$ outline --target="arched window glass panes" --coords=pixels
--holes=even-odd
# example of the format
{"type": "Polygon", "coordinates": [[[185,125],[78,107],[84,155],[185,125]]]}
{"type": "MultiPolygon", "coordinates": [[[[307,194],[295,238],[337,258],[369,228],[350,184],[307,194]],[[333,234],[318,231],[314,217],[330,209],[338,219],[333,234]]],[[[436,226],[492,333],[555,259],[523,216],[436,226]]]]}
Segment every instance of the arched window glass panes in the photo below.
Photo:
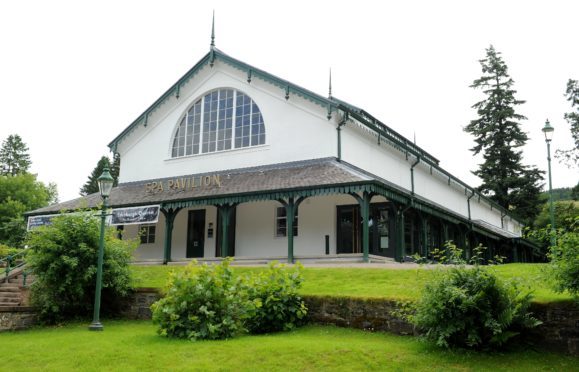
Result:
{"type": "Polygon", "coordinates": [[[212,152],[223,151],[265,144],[265,127],[260,110],[250,97],[241,92],[231,89],[219,89],[206,94],[191,107],[179,124],[173,141],[172,152],[172,158],[212,152]]]}

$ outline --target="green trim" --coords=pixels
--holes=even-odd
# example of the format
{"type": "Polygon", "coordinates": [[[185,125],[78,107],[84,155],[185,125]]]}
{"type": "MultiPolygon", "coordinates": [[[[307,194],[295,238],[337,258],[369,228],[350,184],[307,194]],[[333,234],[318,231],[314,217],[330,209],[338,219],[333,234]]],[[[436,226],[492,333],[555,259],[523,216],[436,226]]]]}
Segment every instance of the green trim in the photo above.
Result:
{"type": "Polygon", "coordinates": [[[145,118],[155,111],[163,104],[174,95],[177,95],[180,90],[180,86],[186,83],[194,76],[210,61],[211,53],[207,53],[203,58],[172,86],[148,108],[134,121],[114,139],[108,145],[111,150],[115,152],[118,145],[123,139],[131,133],[141,124],[145,124],[145,118]]]}
{"type": "MultiPolygon", "coordinates": [[[[278,77],[229,56],[212,46],[210,51],[194,66],[122,132],[108,145],[116,153],[118,144],[141,124],[147,126],[149,116],[170,98],[179,96],[181,87],[192,78],[208,63],[212,66],[215,60],[219,60],[243,72],[248,73],[248,81],[255,77],[267,82],[284,90],[287,100],[291,94],[295,94],[326,109],[330,118],[332,111],[342,110],[347,115],[351,116],[363,125],[375,131],[380,138],[384,138],[391,145],[406,154],[410,153],[428,165],[447,177],[450,184],[451,180],[460,185],[475,192],[476,190],[440,167],[439,160],[411,142],[394,130],[384,124],[365,111],[333,97],[326,98],[278,77]]],[[[509,214],[507,210],[496,203],[477,192],[480,201],[481,198],[492,207],[499,209],[520,223],[522,222],[509,214]]],[[[338,158],[341,159],[341,144],[339,144],[338,158]]]]}
{"type": "Polygon", "coordinates": [[[351,108],[351,106],[340,103],[338,107],[341,110],[346,112],[352,117],[362,124],[380,134],[388,140],[392,146],[400,151],[411,154],[425,163],[430,166],[430,173],[434,169],[449,179],[449,185],[451,180],[463,187],[471,190],[477,194],[480,202],[481,198],[492,207],[506,213],[512,218],[522,224],[522,221],[513,216],[504,208],[495,202],[476,191],[475,189],[453,175],[439,166],[439,161],[419,147],[409,143],[407,139],[362,110],[356,111],[351,108]]]}
{"type": "Polygon", "coordinates": [[[168,209],[160,208],[161,211],[165,218],[165,229],[164,246],[163,253],[164,251],[163,264],[166,264],[172,260],[171,256],[172,248],[172,233],[174,225],[175,216],[180,212],[181,208],[172,209],[168,209]]]}

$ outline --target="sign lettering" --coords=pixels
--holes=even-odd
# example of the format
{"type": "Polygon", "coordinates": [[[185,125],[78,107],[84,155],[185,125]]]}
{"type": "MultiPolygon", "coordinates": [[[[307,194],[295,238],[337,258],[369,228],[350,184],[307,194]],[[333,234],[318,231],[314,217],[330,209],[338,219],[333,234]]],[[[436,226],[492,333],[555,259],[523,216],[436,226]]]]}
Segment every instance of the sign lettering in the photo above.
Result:
{"type": "Polygon", "coordinates": [[[148,193],[158,193],[166,191],[180,191],[193,190],[199,187],[205,187],[214,186],[221,187],[221,179],[220,175],[205,175],[207,176],[186,177],[176,178],[163,181],[162,180],[150,182],[145,185],[145,191],[148,193]]]}

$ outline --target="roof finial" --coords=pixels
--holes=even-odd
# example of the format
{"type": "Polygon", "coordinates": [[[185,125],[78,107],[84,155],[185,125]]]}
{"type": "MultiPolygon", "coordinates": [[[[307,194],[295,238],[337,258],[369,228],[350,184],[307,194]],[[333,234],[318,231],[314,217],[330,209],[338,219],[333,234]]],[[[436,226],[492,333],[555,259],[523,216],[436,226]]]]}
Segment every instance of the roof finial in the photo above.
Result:
{"type": "Polygon", "coordinates": [[[213,9],[212,24],[211,41],[210,46],[212,50],[215,46],[215,30],[214,26],[215,22],[214,20],[215,18],[214,16],[215,12],[213,9]]]}
{"type": "Polygon", "coordinates": [[[329,97],[331,100],[332,96],[332,80],[331,67],[329,70],[329,97]]]}
{"type": "Polygon", "coordinates": [[[414,139],[413,140],[415,146],[416,144],[416,133],[414,130],[414,139]]]}

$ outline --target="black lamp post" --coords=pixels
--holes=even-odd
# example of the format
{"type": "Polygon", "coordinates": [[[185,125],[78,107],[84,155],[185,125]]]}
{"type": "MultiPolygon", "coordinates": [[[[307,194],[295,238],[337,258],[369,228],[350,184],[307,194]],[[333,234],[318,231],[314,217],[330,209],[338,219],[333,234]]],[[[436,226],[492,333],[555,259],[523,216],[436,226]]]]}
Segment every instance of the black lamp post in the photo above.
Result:
{"type": "Polygon", "coordinates": [[[101,212],[101,219],[100,236],[98,256],[97,276],[96,280],[95,299],[93,321],[89,327],[89,330],[94,331],[103,331],[103,326],[99,321],[100,313],[101,294],[102,282],[102,272],[104,249],[104,243],[105,225],[107,202],[107,198],[109,197],[113,184],[114,180],[110,173],[109,168],[105,167],[102,174],[98,179],[99,190],[103,201],[101,212]]]}
{"type": "Polygon", "coordinates": [[[545,136],[545,140],[547,145],[547,151],[549,186],[549,197],[550,211],[551,233],[551,246],[554,246],[556,244],[555,239],[555,230],[554,211],[552,189],[552,176],[551,167],[550,144],[553,136],[554,128],[550,124],[549,120],[547,119],[544,126],[542,130],[545,136]]]}

